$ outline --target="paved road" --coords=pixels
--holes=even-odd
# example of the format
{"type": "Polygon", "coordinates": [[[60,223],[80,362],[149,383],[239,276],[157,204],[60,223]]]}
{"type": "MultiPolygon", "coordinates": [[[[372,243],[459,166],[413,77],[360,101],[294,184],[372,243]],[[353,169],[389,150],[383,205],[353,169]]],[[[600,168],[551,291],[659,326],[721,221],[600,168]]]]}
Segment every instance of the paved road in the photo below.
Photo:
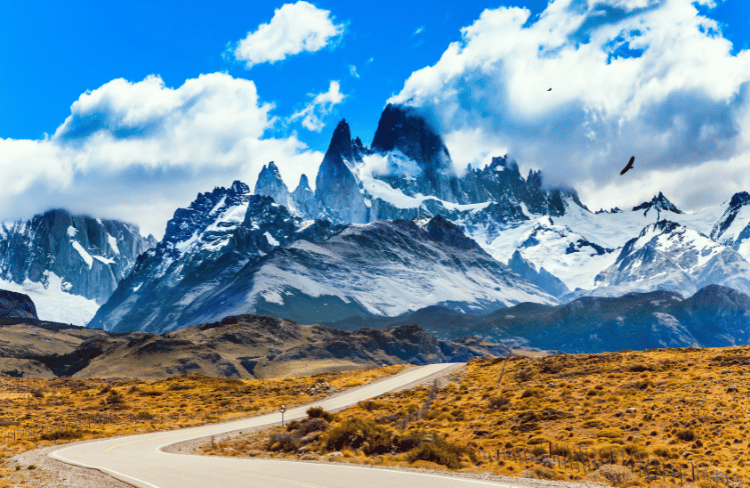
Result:
{"type": "MultiPolygon", "coordinates": [[[[439,476],[368,468],[338,464],[321,464],[274,460],[227,458],[164,453],[161,448],[175,443],[236,430],[271,425],[280,421],[279,413],[221,424],[130,436],[93,442],[66,447],[50,452],[49,456],[67,463],[98,469],[119,479],[140,488],[207,488],[211,487],[316,488],[416,488],[420,487],[439,488],[460,488],[479,485],[506,486],[501,484],[439,476]]],[[[429,376],[454,365],[449,363],[421,367],[341,395],[335,398],[288,410],[284,417],[288,420],[303,418],[308,407],[317,406],[332,410],[352,405],[429,376]]]]}

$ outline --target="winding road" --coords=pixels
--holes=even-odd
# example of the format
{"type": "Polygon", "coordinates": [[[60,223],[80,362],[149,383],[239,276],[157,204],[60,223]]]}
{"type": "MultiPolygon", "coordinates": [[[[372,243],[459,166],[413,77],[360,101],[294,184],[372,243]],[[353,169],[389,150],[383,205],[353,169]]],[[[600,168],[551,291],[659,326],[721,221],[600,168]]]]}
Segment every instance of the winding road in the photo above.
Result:
{"type": "MultiPolygon", "coordinates": [[[[162,448],[176,443],[238,430],[268,426],[280,422],[280,414],[276,413],[227,423],[162,432],[136,435],[74,445],[60,448],[49,453],[49,457],[71,464],[99,470],[129,484],[142,488],[207,488],[211,487],[316,488],[459,488],[483,485],[510,488],[511,485],[412,472],[378,469],[335,463],[309,463],[279,460],[236,458],[174,454],[164,452],[162,448]]],[[[319,406],[329,410],[340,409],[423,379],[456,365],[449,363],[423,366],[372,384],[346,392],[338,396],[303,406],[289,409],[285,414],[285,421],[306,417],[305,411],[312,406],[319,406]]]]}

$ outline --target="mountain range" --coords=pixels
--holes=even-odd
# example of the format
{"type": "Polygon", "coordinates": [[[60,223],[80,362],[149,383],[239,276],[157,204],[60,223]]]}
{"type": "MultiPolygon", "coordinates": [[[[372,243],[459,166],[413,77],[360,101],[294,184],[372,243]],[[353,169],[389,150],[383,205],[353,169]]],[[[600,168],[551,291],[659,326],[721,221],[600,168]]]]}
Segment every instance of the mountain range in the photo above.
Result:
{"type": "MultiPolygon", "coordinates": [[[[188,208],[176,210],[160,243],[138,235],[133,226],[117,223],[132,236],[116,247],[134,251],[117,259],[101,236],[82,240],[83,227],[56,225],[54,234],[61,244],[46,252],[41,243],[26,246],[24,253],[2,251],[9,256],[60,255],[62,263],[77,263],[76,273],[55,268],[57,262],[48,261],[5,274],[13,282],[49,283],[67,293],[98,302],[89,326],[117,332],[140,331],[163,333],[233,315],[260,312],[303,323],[336,322],[352,316],[398,317],[432,305],[477,316],[528,302],[553,307],[585,297],[618,297],[661,290],[685,298],[712,284],[750,294],[750,195],[742,191],[720,205],[693,214],[681,211],[661,193],[633,208],[589,211],[573,189],[547,187],[539,170],[522,175],[516,162],[506,156],[493,158],[489,165],[456,171],[446,144],[427,119],[410,106],[386,105],[369,148],[352,135],[346,119],[337,124],[311,188],[306,174],[291,192],[280,175],[278,163],[270,161],[259,173],[254,189],[241,182],[200,194],[188,208]],[[107,263],[115,282],[99,276],[107,263]]],[[[24,236],[29,224],[6,227],[0,246],[11,235],[24,236]]],[[[106,230],[109,236],[125,239],[124,231],[106,230]]]]}

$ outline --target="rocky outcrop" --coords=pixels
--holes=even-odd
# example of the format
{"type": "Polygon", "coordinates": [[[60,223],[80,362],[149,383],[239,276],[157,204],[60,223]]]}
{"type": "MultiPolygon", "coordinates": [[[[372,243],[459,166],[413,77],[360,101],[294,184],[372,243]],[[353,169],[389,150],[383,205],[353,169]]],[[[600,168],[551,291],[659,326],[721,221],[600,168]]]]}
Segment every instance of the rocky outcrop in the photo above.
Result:
{"type": "Polygon", "coordinates": [[[4,290],[0,290],[0,320],[5,319],[21,318],[34,319],[38,319],[35,305],[29,296],[24,294],[4,290]]]}

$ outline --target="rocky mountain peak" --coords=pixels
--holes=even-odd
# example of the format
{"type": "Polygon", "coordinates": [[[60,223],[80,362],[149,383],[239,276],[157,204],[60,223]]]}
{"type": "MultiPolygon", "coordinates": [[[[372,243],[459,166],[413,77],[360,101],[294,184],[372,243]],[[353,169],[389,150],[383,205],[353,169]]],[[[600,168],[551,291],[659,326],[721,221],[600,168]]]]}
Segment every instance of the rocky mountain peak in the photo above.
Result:
{"type": "Polygon", "coordinates": [[[294,211],[294,206],[291,200],[289,191],[282,179],[277,166],[271,161],[267,167],[265,164],[259,174],[255,187],[254,193],[258,195],[270,196],[276,202],[294,211]]]}
{"type": "Polygon", "coordinates": [[[429,220],[424,228],[432,241],[447,245],[451,247],[463,250],[481,250],[480,246],[473,240],[465,235],[456,225],[439,215],[429,220]]]}
{"type": "Polygon", "coordinates": [[[750,204],[750,196],[747,192],[743,191],[744,192],[739,192],[734,194],[731,199],[729,205],[732,208],[738,208],[750,204]]]}
{"type": "Polygon", "coordinates": [[[422,167],[429,166],[449,166],[450,156],[448,150],[440,136],[427,120],[413,108],[397,105],[388,104],[381,115],[372,145],[372,149],[379,152],[386,152],[398,150],[408,157],[418,162],[422,167]]]}
{"type": "Polygon", "coordinates": [[[333,134],[324,159],[332,159],[349,161],[350,162],[354,160],[354,152],[353,152],[351,135],[349,126],[346,119],[342,119],[338,124],[333,134]]]}
{"type": "Polygon", "coordinates": [[[650,210],[655,210],[657,215],[655,216],[657,221],[661,220],[660,213],[663,211],[669,211],[677,214],[681,214],[685,213],[680,210],[660,191],[658,195],[653,197],[651,201],[643,203],[633,208],[633,211],[644,210],[644,216],[647,215],[650,210]]]}
{"type": "Polygon", "coordinates": [[[367,221],[367,208],[360,190],[359,182],[348,165],[354,164],[355,158],[352,140],[348,123],[343,119],[335,129],[328,149],[320,166],[317,174],[315,196],[316,200],[333,220],[343,223],[363,223],[367,221]]]}

